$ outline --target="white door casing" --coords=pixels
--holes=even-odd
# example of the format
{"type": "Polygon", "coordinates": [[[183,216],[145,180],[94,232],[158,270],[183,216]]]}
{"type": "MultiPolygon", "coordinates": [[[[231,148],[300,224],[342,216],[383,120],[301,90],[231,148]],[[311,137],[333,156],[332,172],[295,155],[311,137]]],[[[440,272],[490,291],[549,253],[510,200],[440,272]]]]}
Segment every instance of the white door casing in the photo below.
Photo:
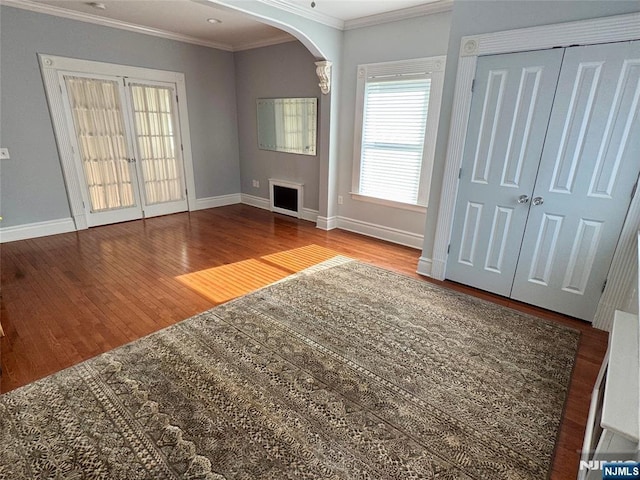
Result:
{"type": "MultiPolygon", "coordinates": [[[[555,24],[463,37],[461,42],[445,167],[431,262],[422,261],[421,265],[431,265],[430,271],[420,272],[441,280],[445,278],[446,267],[458,184],[458,175],[461,164],[471,100],[471,87],[475,72],[478,56],[562,47],[634,40],[639,39],[640,25],[640,13],[630,14],[555,24]]],[[[634,268],[625,268],[633,263],[635,252],[634,238],[640,219],[640,196],[636,195],[632,202],[614,258],[607,284],[594,320],[594,326],[604,329],[610,328],[614,309],[626,301],[625,292],[635,273],[634,268]]]]}
{"type": "Polygon", "coordinates": [[[74,157],[70,135],[74,132],[68,128],[68,121],[65,117],[63,91],[59,79],[59,72],[64,71],[82,75],[113,76],[142,79],[146,82],[163,82],[175,85],[176,93],[178,100],[175,112],[182,145],[181,152],[187,193],[186,196],[188,209],[194,209],[196,205],[194,173],[189,128],[185,78],[183,73],[143,68],[48,55],[38,54],[47,98],[52,118],[53,125],[72,217],[77,230],[89,228],[82,188],[83,176],[74,157]]]}
{"type": "Polygon", "coordinates": [[[640,42],[621,43],[576,47],[566,49],[539,169],[512,292],[512,298],[591,321],[594,315],[629,206],[633,189],[640,171],[640,49],[640,42]]]}
{"type": "Polygon", "coordinates": [[[447,270],[447,278],[505,296],[510,294],[539,162],[563,54],[561,49],[482,57],[478,63],[462,170],[447,270]]]}

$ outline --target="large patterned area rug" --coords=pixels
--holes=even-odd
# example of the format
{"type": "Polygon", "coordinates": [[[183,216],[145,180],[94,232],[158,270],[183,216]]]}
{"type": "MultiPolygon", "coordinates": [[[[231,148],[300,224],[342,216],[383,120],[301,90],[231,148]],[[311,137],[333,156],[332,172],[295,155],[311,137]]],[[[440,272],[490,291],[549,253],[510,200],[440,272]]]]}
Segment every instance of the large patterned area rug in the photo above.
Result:
{"type": "Polygon", "coordinates": [[[290,479],[523,479],[542,480],[548,475],[578,342],[578,332],[445,289],[358,262],[346,260],[325,268],[314,268],[0,397],[0,479],[205,479],[209,480],[290,479]]]}

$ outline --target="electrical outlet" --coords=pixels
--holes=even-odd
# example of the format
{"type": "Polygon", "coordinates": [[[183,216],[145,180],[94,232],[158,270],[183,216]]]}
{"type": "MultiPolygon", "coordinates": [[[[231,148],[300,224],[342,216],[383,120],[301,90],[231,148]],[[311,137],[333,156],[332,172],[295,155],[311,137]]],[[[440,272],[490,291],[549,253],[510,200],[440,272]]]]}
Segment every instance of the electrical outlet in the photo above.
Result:
{"type": "Polygon", "coordinates": [[[259,185],[259,180],[254,179],[253,182],[253,187],[258,188],[259,188],[260,184],[259,185]]]}
{"type": "Polygon", "coordinates": [[[9,159],[10,159],[10,156],[8,148],[0,148],[0,160],[9,159]]]}
{"type": "Polygon", "coordinates": [[[343,196],[339,195],[337,199],[339,205],[342,205],[343,203],[343,196]]]}

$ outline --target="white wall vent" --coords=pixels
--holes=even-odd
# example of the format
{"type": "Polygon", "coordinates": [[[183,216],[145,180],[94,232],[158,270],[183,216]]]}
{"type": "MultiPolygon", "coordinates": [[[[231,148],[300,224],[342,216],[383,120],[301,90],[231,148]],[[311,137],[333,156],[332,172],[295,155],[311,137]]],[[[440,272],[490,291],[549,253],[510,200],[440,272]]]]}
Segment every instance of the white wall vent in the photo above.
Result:
{"type": "Polygon", "coordinates": [[[295,182],[275,179],[269,179],[270,205],[270,210],[274,212],[296,217],[301,218],[303,203],[303,184],[295,182]]]}

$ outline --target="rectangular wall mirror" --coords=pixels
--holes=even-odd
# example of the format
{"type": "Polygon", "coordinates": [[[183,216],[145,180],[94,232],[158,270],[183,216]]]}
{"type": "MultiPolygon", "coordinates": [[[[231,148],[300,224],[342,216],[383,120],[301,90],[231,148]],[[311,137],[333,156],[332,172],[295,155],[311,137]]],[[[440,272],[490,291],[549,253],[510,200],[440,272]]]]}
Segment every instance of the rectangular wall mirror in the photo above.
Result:
{"type": "Polygon", "coordinates": [[[258,149],[308,155],[316,156],[317,119],[317,98],[267,98],[257,99],[257,115],[258,149]]]}

